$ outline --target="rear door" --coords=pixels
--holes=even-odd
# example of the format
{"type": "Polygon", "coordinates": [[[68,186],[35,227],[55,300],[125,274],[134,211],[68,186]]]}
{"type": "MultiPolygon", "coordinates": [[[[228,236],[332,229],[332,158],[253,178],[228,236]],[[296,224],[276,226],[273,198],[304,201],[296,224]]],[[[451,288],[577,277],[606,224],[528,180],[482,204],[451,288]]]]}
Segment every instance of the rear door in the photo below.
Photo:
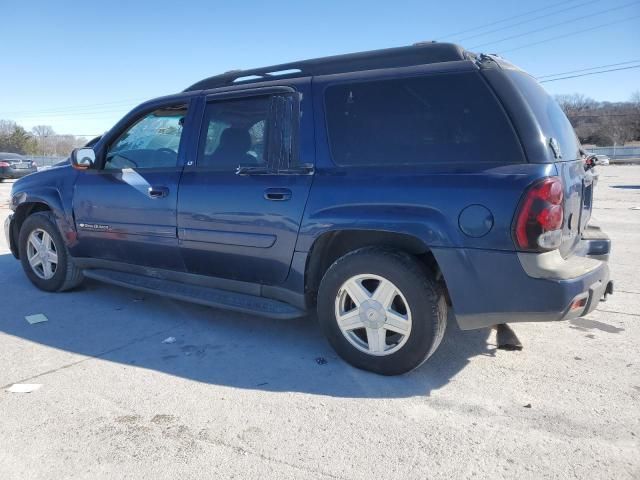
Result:
{"type": "Polygon", "coordinates": [[[558,104],[533,77],[521,71],[515,70],[507,70],[509,74],[522,94],[540,126],[544,135],[544,141],[548,146],[549,154],[554,162],[559,175],[564,185],[564,214],[563,241],[559,250],[563,256],[569,255],[580,240],[581,233],[586,227],[591,215],[593,190],[594,182],[591,172],[585,172],[579,141],[571,124],[558,104]]]}
{"type": "Polygon", "coordinates": [[[101,168],[80,173],[75,186],[73,206],[79,243],[74,248],[74,255],[168,269],[185,270],[179,253],[176,226],[176,210],[178,194],[178,186],[184,160],[189,117],[189,101],[173,100],[165,105],[160,105],[138,116],[102,149],[101,168]]]}
{"type": "Polygon", "coordinates": [[[188,272],[264,284],[279,284],[287,278],[300,225],[312,180],[312,167],[314,158],[312,116],[310,110],[310,80],[296,81],[296,88],[280,87],[247,90],[207,96],[200,131],[197,161],[186,166],[181,180],[178,198],[178,234],[182,256],[188,272]]]}

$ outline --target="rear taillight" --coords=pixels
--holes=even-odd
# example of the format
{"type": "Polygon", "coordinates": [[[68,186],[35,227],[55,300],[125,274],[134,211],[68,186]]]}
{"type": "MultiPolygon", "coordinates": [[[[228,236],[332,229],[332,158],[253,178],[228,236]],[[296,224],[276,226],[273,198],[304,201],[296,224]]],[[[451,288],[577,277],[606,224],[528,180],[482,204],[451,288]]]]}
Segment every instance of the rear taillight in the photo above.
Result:
{"type": "Polygon", "coordinates": [[[548,177],[537,182],[530,186],[520,204],[515,218],[514,229],[514,240],[519,250],[536,251],[552,250],[560,246],[562,239],[562,228],[564,216],[563,201],[563,185],[559,177],[548,177]]]}
{"type": "Polygon", "coordinates": [[[10,164],[9,163],[0,161],[0,167],[10,167],[10,164]]]}

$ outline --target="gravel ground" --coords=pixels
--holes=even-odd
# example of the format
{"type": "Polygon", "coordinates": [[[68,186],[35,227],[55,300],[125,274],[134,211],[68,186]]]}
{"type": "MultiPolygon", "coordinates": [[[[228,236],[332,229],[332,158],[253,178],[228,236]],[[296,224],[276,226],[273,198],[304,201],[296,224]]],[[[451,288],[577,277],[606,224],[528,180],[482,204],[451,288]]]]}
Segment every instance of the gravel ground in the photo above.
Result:
{"type": "MultiPolygon", "coordinates": [[[[289,321],[276,321],[205,308],[88,281],[80,291],[53,295],[34,289],[4,243],[0,243],[0,283],[3,307],[0,316],[0,472],[2,480],[33,478],[147,478],[378,479],[393,478],[640,478],[640,278],[638,274],[640,234],[640,208],[640,166],[602,166],[593,219],[613,237],[612,271],[617,293],[586,318],[557,323],[515,325],[515,329],[526,347],[522,352],[497,351],[491,330],[460,332],[451,318],[443,345],[426,365],[406,376],[386,378],[353,369],[335,356],[311,318],[289,321]],[[29,394],[9,393],[4,389],[17,382],[42,384],[42,388],[29,394]],[[50,321],[30,326],[23,317],[43,312],[50,321]],[[176,343],[161,343],[171,335],[176,343]]],[[[10,183],[0,184],[0,218],[6,216],[10,183]]]]}

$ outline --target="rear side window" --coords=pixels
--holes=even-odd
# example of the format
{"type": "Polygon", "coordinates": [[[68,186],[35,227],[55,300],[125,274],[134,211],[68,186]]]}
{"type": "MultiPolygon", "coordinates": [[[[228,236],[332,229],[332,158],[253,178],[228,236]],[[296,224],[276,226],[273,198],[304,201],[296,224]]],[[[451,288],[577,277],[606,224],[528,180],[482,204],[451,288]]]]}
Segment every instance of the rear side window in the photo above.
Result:
{"type": "Polygon", "coordinates": [[[295,109],[296,102],[293,95],[256,96],[211,102],[206,105],[197,163],[198,167],[222,171],[235,171],[239,166],[268,168],[274,171],[283,170],[293,166],[295,162],[295,153],[294,136],[298,119],[295,109]]]}
{"type": "Polygon", "coordinates": [[[490,90],[476,73],[439,75],[334,85],[327,88],[325,102],[328,131],[332,155],[335,163],[342,166],[385,165],[391,166],[448,163],[519,163],[524,161],[519,142],[503,110],[490,90]]]}
{"type": "Polygon", "coordinates": [[[560,159],[566,161],[580,159],[580,143],[571,124],[559,105],[534,78],[523,72],[515,70],[506,70],[516,84],[536,117],[547,139],[554,138],[560,147],[560,159]]]}

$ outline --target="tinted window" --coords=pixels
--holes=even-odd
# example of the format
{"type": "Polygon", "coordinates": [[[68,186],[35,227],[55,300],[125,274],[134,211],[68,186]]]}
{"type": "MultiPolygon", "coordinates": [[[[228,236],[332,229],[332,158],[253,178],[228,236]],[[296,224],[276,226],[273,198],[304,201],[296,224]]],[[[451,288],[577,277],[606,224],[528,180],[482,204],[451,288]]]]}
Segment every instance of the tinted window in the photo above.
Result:
{"type": "Polygon", "coordinates": [[[181,106],[169,107],[157,110],[141,118],[122,134],[110,147],[106,156],[105,169],[142,168],[149,168],[172,167],[176,166],[179,147],[183,131],[184,120],[187,112],[187,106],[181,106]]]}
{"type": "Polygon", "coordinates": [[[326,113],[332,154],[335,162],[340,165],[402,165],[462,162],[488,162],[511,163],[523,161],[521,149],[509,122],[497,101],[488,88],[477,74],[450,74],[360,83],[342,84],[329,87],[326,93],[326,113]]]}
{"type": "Polygon", "coordinates": [[[519,88],[537,119],[547,139],[552,137],[559,143],[562,160],[574,160],[580,158],[580,145],[573,128],[568,119],[558,104],[544,89],[536,80],[526,73],[514,70],[507,70],[514,81],[519,88]]]}
{"type": "Polygon", "coordinates": [[[18,154],[10,153],[0,152],[0,160],[13,161],[19,162],[19,161],[24,158],[22,156],[18,154]]]}
{"type": "Polygon", "coordinates": [[[207,104],[201,134],[197,166],[224,171],[235,171],[239,166],[271,168],[275,171],[292,166],[295,161],[294,143],[298,117],[294,95],[281,94],[269,96],[254,96],[236,99],[216,101],[207,104]]]}
{"type": "Polygon", "coordinates": [[[265,145],[266,141],[266,127],[269,116],[270,104],[270,96],[259,96],[240,99],[214,102],[207,104],[201,139],[200,153],[198,159],[198,166],[224,170],[235,170],[239,165],[248,166],[262,166],[266,165],[265,145]]]}

